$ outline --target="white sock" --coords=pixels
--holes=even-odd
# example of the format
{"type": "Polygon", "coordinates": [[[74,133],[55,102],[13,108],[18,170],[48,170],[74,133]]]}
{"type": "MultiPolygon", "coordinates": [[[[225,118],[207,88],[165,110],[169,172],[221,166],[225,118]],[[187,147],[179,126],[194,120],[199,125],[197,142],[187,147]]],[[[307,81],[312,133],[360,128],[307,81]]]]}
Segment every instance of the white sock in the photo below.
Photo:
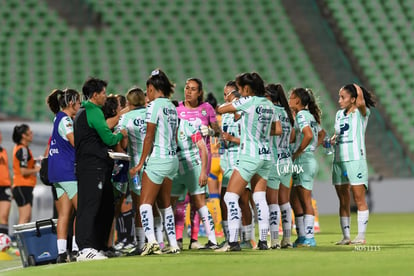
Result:
{"type": "Polygon", "coordinates": [[[305,214],[304,217],[303,221],[304,221],[305,235],[306,239],[315,237],[314,236],[314,217],[313,215],[305,214]]]}
{"type": "Polygon", "coordinates": [[[79,251],[78,245],[77,245],[76,241],[76,237],[74,236],[72,236],[72,251],[79,251]]]}
{"type": "Polygon", "coordinates": [[[229,238],[229,242],[236,242],[238,241],[238,237],[239,227],[241,219],[241,210],[238,201],[240,197],[235,193],[230,192],[226,192],[224,198],[225,202],[227,206],[228,214],[228,218],[229,238]]]}
{"type": "Polygon", "coordinates": [[[149,243],[157,242],[156,241],[156,240],[154,232],[154,219],[153,215],[152,206],[149,204],[143,204],[139,207],[141,218],[142,226],[144,230],[145,234],[146,237],[149,243]]]}
{"type": "Polygon", "coordinates": [[[171,206],[170,206],[165,209],[160,209],[161,215],[163,219],[164,223],[164,227],[168,241],[169,245],[172,247],[178,247],[176,238],[175,225],[174,216],[173,211],[171,206]]]}
{"type": "Polygon", "coordinates": [[[228,221],[226,221],[222,220],[222,224],[223,230],[225,236],[225,240],[228,241],[229,239],[229,234],[228,221]]]}
{"type": "Polygon", "coordinates": [[[351,218],[349,217],[340,217],[340,223],[344,239],[350,239],[350,226],[351,218]]]}
{"type": "Polygon", "coordinates": [[[270,230],[271,240],[275,240],[279,239],[279,230],[280,212],[280,208],[278,204],[271,204],[267,207],[269,207],[269,220],[270,230]]]}
{"type": "Polygon", "coordinates": [[[292,218],[291,207],[290,203],[288,202],[280,206],[281,216],[283,232],[283,238],[290,239],[291,235],[292,218]]]}
{"type": "Polygon", "coordinates": [[[208,206],[202,206],[198,211],[199,214],[201,219],[203,222],[205,230],[209,240],[215,244],[217,244],[217,240],[216,240],[214,224],[212,217],[207,207],[208,206]]]}
{"type": "Polygon", "coordinates": [[[256,205],[258,219],[259,235],[259,240],[262,241],[266,241],[267,239],[267,235],[269,231],[269,208],[266,201],[266,193],[264,192],[254,192],[253,195],[253,199],[256,205]]]}
{"type": "Polygon", "coordinates": [[[143,227],[136,227],[135,230],[136,235],[137,245],[139,249],[142,249],[145,243],[145,233],[143,227]]]}
{"type": "Polygon", "coordinates": [[[358,238],[363,239],[365,239],[365,235],[368,223],[369,215],[369,210],[364,210],[366,211],[357,211],[358,229],[358,238]]]}
{"type": "Polygon", "coordinates": [[[300,215],[295,217],[295,222],[298,235],[298,237],[303,237],[305,236],[305,232],[304,219],[303,215],[300,215]]]}
{"type": "Polygon", "coordinates": [[[67,240],[65,239],[58,239],[57,242],[58,254],[61,254],[66,252],[67,250],[67,240]]]}
{"type": "Polygon", "coordinates": [[[163,225],[161,216],[155,216],[154,219],[154,231],[156,239],[158,243],[159,244],[163,243],[163,225]]]}

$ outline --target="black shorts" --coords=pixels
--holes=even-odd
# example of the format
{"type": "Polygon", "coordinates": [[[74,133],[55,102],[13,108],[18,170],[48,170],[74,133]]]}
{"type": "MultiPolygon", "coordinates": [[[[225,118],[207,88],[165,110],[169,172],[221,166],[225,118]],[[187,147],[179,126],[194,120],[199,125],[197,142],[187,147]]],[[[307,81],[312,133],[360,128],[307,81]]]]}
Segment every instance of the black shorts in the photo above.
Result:
{"type": "Polygon", "coordinates": [[[21,207],[26,205],[29,204],[32,206],[33,200],[33,187],[19,186],[13,188],[12,192],[14,200],[15,200],[18,207],[21,207]]]}
{"type": "Polygon", "coordinates": [[[8,201],[10,202],[12,198],[12,196],[11,187],[9,186],[1,186],[0,189],[0,201],[8,201]]]}

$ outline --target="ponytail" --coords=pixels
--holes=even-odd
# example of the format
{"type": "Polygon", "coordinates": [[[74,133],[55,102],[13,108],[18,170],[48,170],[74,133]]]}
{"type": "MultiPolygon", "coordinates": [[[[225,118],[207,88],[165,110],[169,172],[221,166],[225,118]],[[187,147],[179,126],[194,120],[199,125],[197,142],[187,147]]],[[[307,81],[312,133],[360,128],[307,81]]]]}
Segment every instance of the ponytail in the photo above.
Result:
{"type": "Polygon", "coordinates": [[[273,103],[278,103],[282,106],[283,106],[288,116],[291,125],[294,126],[294,119],[285,94],[283,87],[281,84],[268,84],[265,88],[266,94],[270,96],[273,103]]]}
{"type": "Polygon", "coordinates": [[[298,96],[301,101],[302,105],[305,106],[314,117],[318,124],[321,124],[321,113],[322,113],[317,103],[313,93],[311,89],[307,88],[296,88],[291,92],[293,93],[297,96],[298,96]]]}
{"type": "Polygon", "coordinates": [[[50,109],[54,114],[56,114],[62,109],[69,107],[70,103],[75,104],[78,99],[80,98],[79,94],[76,90],[72,89],[66,89],[62,91],[62,90],[58,89],[54,89],[49,95],[46,99],[46,102],[50,109]]]}

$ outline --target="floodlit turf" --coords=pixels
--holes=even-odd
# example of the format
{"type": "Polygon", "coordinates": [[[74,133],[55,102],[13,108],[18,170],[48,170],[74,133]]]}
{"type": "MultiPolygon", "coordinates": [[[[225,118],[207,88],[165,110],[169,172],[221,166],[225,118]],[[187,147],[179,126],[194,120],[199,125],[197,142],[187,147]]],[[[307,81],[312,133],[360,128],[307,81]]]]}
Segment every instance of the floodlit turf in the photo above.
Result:
{"type": "MultiPolygon", "coordinates": [[[[412,275],[414,255],[414,214],[371,214],[369,222],[367,237],[367,246],[337,246],[333,244],[341,238],[339,223],[339,218],[335,216],[324,216],[320,217],[321,233],[316,235],[317,247],[267,251],[249,250],[232,253],[217,253],[210,251],[194,251],[184,250],[180,255],[170,255],[138,257],[123,257],[100,261],[20,268],[6,271],[7,267],[14,267],[21,264],[16,261],[0,261],[0,275],[7,275],[149,275],[165,275],[170,276],[181,275],[276,275],[280,274],[311,275],[412,275]]],[[[356,235],[357,226],[356,215],[352,215],[351,227],[352,237],[356,235]]],[[[207,240],[201,239],[202,243],[207,240]]],[[[188,244],[183,244],[187,248],[188,244]]]]}

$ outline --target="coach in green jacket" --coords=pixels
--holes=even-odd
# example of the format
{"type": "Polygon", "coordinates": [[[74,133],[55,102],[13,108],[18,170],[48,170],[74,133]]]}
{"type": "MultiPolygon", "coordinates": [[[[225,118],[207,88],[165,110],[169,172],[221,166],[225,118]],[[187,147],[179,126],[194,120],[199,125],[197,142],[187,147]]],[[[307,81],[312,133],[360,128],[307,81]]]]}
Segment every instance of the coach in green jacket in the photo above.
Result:
{"type": "Polygon", "coordinates": [[[113,135],[106,122],[101,108],[104,104],[106,100],[106,89],[107,83],[101,79],[91,78],[84,83],[82,90],[84,95],[88,100],[82,103],[82,106],[75,118],[74,123],[75,148],[76,152],[76,173],[78,180],[78,204],[76,224],[76,238],[80,251],[77,261],[107,259],[101,251],[105,251],[111,227],[114,214],[114,201],[111,180],[111,176],[113,168],[113,162],[108,155],[108,147],[115,145],[126,135],[126,130],[113,135]]]}

